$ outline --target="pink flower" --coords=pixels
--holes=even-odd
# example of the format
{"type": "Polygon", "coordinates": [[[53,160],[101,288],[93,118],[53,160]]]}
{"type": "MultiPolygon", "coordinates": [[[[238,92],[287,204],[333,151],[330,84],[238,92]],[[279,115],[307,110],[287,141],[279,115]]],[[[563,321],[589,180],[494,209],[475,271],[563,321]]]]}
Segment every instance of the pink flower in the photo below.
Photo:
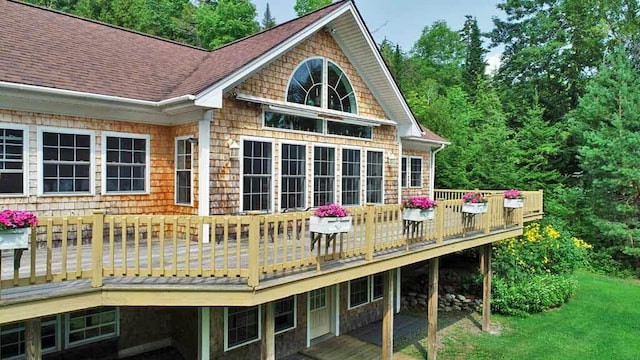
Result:
{"type": "Polygon", "coordinates": [[[328,205],[324,205],[319,207],[315,210],[314,215],[320,217],[344,217],[349,215],[348,211],[337,204],[332,204],[328,205]]]}
{"type": "Polygon", "coordinates": [[[509,199],[523,199],[524,197],[520,191],[516,189],[512,189],[510,190],[504,191],[504,198],[509,199]]]}
{"type": "Polygon", "coordinates": [[[463,195],[462,199],[464,203],[485,203],[489,201],[483,196],[481,192],[468,192],[463,195]]]}
{"type": "Polygon", "coordinates": [[[403,203],[403,207],[407,208],[424,209],[422,210],[428,209],[432,209],[436,207],[437,203],[427,197],[421,196],[409,196],[403,203]]]}
{"type": "Polygon", "coordinates": [[[21,211],[16,211],[7,209],[0,212],[0,230],[12,229],[23,228],[31,227],[37,225],[39,219],[33,213],[21,211]]]}

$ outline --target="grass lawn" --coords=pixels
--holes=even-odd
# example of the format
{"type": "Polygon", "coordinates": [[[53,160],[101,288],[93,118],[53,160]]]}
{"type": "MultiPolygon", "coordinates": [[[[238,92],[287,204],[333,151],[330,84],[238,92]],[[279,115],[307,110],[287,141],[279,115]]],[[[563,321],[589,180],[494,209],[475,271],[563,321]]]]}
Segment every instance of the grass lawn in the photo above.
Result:
{"type": "MultiPolygon", "coordinates": [[[[438,359],[466,359],[470,360],[523,359],[532,360],[573,359],[580,360],[591,359],[640,360],[640,282],[635,280],[624,280],[605,277],[584,272],[575,274],[579,284],[577,294],[561,308],[524,318],[493,316],[496,329],[500,329],[499,334],[490,334],[482,333],[477,330],[477,322],[469,321],[469,317],[461,319],[458,324],[451,325],[442,332],[443,347],[439,352],[438,359]]],[[[423,351],[416,347],[414,343],[402,348],[402,352],[424,359],[423,351]]],[[[426,340],[421,340],[418,347],[426,346],[426,340]]]]}

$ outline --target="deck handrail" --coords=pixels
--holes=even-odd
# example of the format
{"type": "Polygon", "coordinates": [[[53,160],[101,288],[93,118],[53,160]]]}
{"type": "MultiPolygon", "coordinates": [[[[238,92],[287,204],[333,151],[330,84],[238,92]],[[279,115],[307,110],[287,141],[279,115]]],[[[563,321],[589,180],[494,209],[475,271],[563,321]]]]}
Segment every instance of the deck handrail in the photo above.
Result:
{"type": "Polygon", "coordinates": [[[471,215],[462,213],[461,190],[436,190],[436,198],[440,198],[435,213],[435,219],[420,223],[407,222],[402,219],[402,205],[369,205],[350,209],[353,220],[351,231],[329,238],[322,238],[313,252],[307,223],[312,211],[263,214],[197,216],[193,215],[109,215],[100,209],[87,216],[41,217],[39,225],[32,230],[31,246],[22,258],[23,266],[11,272],[7,265],[12,261],[7,255],[0,264],[0,287],[17,286],[90,278],[92,287],[102,287],[105,278],[168,277],[213,277],[236,278],[252,287],[257,286],[262,278],[294,269],[313,271],[323,262],[350,258],[374,261],[380,254],[390,251],[410,252],[417,246],[440,246],[447,239],[464,237],[471,233],[480,235],[509,226],[521,228],[526,219],[542,215],[542,191],[526,192],[525,208],[506,211],[503,207],[500,191],[486,191],[489,201],[487,214],[471,215]]]}

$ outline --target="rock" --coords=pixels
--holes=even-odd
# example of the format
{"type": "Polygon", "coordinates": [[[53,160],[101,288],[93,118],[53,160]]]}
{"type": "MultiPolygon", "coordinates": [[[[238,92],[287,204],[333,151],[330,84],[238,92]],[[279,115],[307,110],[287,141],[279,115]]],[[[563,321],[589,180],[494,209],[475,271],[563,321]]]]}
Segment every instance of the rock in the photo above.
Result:
{"type": "Polygon", "coordinates": [[[457,298],[461,301],[467,300],[466,299],[466,297],[460,294],[456,296],[458,297],[457,298]]]}
{"type": "Polygon", "coordinates": [[[407,295],[411,297],[414,297],[418,294],[415,292],[408,292],[407,295]]]}

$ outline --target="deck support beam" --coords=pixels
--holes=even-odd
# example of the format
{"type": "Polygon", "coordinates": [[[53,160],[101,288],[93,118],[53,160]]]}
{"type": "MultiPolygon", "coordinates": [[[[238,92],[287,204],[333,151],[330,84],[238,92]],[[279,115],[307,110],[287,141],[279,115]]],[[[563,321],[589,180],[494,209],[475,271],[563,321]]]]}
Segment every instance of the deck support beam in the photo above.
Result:
{"type": "Polygon", "coordinates": [[[483,289],[482,330],[487,332],[490,331],[491,307],[491,270],[492,244],[490,243],[480,247],[480,260],[481,272],[483,276],[483,289]]]}
{"type": "Polygon", "coordinates": [[[198,323],[199,327],[198,332],[199,337],[198,340],[198,360],[209,360],[211,351],[210,346],[210,327],[211,323],[210,308],[205,306],[198,309],[199,320],[198,323]]]}
{"type": "Polygon", "coordinates": [[[33,318],[35,319],[30,319],[25,322],[25,350],[26,360],[38,360],[42,358],[41,331],[41,322],[40,318],[33,318]]]}
{"type": "Polygon", "coordinates": [[[262,338],[261,345],[261,360],[275,360],[275,303],[272,301],[263,305],[264,309],[263,316],[262,338]]]}
{"type": "Polygon", "coordinates": [[[383,298],[384,305],[382,331],[382,360],[393,360],[393,345],[394,331],[393,327],[394,317],[394,291],[396,276],[396,269],[392,269],[384,273],[383,278],[383,298]]]}
{"type": "Polygon", "coordinates": [[[428,287],[428,309],[427,348],[427,360],[435,360],[437,356],[437,331],[438,309],[438,289],[439,267],[439,257],[436,257],[429,260],[429,269],[428,274],[429,278],[428,287]]]}

